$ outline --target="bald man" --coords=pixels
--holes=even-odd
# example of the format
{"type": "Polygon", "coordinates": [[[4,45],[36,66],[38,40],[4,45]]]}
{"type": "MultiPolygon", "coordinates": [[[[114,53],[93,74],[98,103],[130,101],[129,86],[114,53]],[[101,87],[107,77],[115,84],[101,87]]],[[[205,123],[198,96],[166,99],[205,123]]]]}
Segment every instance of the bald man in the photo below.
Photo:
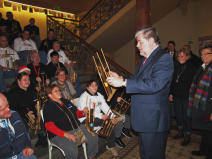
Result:
{"type": "Polygon", "coordinates": [[[3,94],[0,93],[0,142],[0,159],[16,159],[20,158],[27,159],[36,159],[36,158],[33,154],[34,152],[32,148],[30,148],[30,139],[23,122],[22,121],[18,113],[10,110],[8,102],[6,98],[3,94]]]}

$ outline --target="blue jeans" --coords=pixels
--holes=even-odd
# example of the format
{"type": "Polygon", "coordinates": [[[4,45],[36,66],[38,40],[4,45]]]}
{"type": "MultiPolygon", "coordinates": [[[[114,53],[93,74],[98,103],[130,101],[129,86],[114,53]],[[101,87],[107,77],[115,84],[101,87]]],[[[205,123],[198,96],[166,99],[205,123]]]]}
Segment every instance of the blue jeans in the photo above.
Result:
{"type": "Polygon", "coordinates": [[[24,50],[26,51],[19,51],[17,52],[20,58],[19,64],[21,65],[19,66],[26,65],[29,63],[30,63],[31,57],[30,59],[31,53],[33,51],[29,50],[24,50]]]}
{"type": "MultiPolygon", "coordinates": [[[[17,155],[17,159],[37,159],[34,155],[31,155],[27,157],[24,157],[22,152],[17,155]]],[[[10,157],[6,159],[14,159],[13,157],[10,157]]],[[[16,159],[16,158],[15,159],[16,159]]]]}
{"type": "Polygon", "coordinates": [[[5,92],[6,91],[6,87],[5,80],[3,79],[10,78],[15,78],[17,75],[17,71],[13,70],[12,70],[5,72],[1,70],[0,71],[0,92],[5,92]]]}
{"type": "Polygon", "coordinates": [[[48,60],[47,62],[47,55],[45,51],[41,51],[40,49],[39,54],[40,58],[40,62],[44,64],[47,64],[48,60]]]}

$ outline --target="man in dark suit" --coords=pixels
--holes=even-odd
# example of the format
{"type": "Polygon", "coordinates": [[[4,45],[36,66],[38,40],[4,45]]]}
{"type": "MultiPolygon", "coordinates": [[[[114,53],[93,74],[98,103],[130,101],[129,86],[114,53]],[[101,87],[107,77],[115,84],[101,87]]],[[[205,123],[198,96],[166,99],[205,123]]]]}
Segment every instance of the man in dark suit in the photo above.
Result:
{"type": "Polygon", "coordinates": [[[126,92],[131,94],[131,120],[133,129],[139,133],[140,155],[142,159],[165,159],[165,152],[168,132],[169,126],[169,102],[168,98],[170,86],[172,80],[173,68],[173,62],[172,58],[170,54],[166,53],[161,49],[159,45],[160,41],[156,30],[152,27],[148,27],[138,31],[135,36],[137,43],[137,47],[139,50],[141,56],[144,56],[139,63],[135,74],[129,78],[125,79],[114,72],[110,72],[111,76],[107,79],[108,83],[115,87],[119,87],[126,86],[126,92]]]}

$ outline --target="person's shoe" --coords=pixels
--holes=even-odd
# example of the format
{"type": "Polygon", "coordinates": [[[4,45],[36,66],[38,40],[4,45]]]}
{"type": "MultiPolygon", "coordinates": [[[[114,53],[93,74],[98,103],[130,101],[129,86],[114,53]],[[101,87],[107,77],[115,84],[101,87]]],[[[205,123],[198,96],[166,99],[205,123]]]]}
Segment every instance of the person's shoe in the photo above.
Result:
{"type": "Polygon", "coordinates": [[[120,139],[122,138],[117,138],[116,137],[115,142],[120,148],[124,148],[126,146],[122,140],[120,139]]]}
{"type": "Polygon", "coordinates": [[[184,134],[182,130],[179,130],[177,135],[176,135],[172,138],[177,139],[185,137],[184,136],[184,134]]]}
{"type": "Polygon", "coordinates": [[[127,137],[130,138],[133,136],[130,134],[130,130],[126,128],[123,128],[122,130],[122,134],[127,137]]]}
{"type": "Polygon", "coordinates": [[[106,145],[106,149],[110,151],[114,157],[117,157],[118,156],[118,152],[116,151],[114,147],[110,148],[107,146],[106,145]]]}
{"type": "Polygon", "coordinates": [[[183,143],[182,141],[181,146],[186,146],[190,143],[190,139],[191,139],[190,135],[186,135],[184,138],[183,143]]]}
{"type": "Polygon", "coordinates": [[[197,156],[205,156],[205,154],[201,151],[192,151],[192,153],[191,151],[192,155],[197,156]]]}

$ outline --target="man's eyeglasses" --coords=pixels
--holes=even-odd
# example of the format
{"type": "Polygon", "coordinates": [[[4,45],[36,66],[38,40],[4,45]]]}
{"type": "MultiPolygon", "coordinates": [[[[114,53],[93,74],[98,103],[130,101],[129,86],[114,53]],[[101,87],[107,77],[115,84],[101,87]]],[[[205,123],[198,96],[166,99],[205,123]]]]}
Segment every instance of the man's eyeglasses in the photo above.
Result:
{"type": "Polygon", "coordinates": [[[208,54],[212,54],[212,51],[211,53],[201,54],[201,56],[207,56],[208,54]]]}

